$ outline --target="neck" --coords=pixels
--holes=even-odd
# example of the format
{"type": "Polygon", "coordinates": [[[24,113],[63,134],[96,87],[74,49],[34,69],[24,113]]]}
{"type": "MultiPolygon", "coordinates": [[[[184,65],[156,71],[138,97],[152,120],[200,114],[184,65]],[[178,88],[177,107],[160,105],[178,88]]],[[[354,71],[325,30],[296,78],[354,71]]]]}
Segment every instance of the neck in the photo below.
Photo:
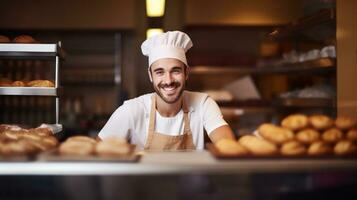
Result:
{"type": "Polygon", "coordinates": [[[180,99],[174,103],[170,104],[169,104],[164,101],[157,95],[155,95],[156,101],[156,108],[158,112],[159,112],[161,116],[166,117],[172,117],[174,116],[181,110],[182,106],[182,96],[184,95],[181,95],[180,99]]]}

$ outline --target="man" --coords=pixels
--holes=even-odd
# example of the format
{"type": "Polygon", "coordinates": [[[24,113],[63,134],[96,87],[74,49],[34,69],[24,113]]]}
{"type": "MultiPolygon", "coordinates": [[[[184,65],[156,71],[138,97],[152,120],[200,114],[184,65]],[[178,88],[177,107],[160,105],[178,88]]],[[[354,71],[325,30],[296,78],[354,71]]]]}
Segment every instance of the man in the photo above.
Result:
{"type": "Polygon", "coordinates": [[[223,138],[234,139],[233,132],[223,118],[218,106],[213,99],[206,94],[202,93],[185,91],[185,83],[188,78],[189,70],[185,54],[193,45],[188,35],[179,31],[171,31],[154,36],[144,41],[141,47],[143,54],[149,58],[148,73],[151,82],[152,82],[155,93],[146,94],[136,98],[127,101],[114,112],[99,134],[99,139],[104,139],[108,137],[122,137],[137,145],[138,149],[151,150],[169,150],[200,149],[204,149],[204,128],[214,143],[223,138]]]}

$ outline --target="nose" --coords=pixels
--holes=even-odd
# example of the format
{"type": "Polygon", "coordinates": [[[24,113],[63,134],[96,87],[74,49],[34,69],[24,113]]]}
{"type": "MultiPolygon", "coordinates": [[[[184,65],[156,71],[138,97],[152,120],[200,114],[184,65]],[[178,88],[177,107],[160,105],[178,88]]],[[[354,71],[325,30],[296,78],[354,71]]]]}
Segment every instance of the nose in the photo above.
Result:
{"type": "Polygon", "coordinates": [[[173,78],[171,74],[172,73],[167,72],[166,74],[165,72],[164,80],[163,80],[165,84],[171,84],[173,82],[173,78]]]}

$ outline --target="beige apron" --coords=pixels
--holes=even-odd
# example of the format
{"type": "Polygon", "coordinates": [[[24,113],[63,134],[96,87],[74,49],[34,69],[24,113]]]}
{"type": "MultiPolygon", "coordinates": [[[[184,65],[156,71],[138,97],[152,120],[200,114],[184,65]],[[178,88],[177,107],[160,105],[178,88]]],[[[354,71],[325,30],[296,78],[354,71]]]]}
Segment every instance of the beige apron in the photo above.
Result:
{"type": "Polygon", "coordinates": [[[148,133],[147,140],[145,145],[144,150],[166,150],[170,151],[175,150],[192,150],[197,149],[193,143],[193,139],[188,116],[188,110],[184,100],[182,107],[184,114],[184,131],[182,135],[174,136],[169,135],[156,132],[155,131],[156,108],[156,97],[155,93],[152,97],[152,101],[150,115],[148,133]]]}

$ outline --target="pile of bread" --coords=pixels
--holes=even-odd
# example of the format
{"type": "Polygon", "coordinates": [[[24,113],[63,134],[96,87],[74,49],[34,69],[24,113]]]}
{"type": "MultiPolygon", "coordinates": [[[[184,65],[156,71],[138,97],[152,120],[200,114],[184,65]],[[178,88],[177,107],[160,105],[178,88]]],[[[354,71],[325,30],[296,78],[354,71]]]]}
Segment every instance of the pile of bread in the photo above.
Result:
{"type": "Polygon", "coordinates": [[[13,43],[11,42],[16,43],[37,43],[37,41],[32,37],[28,35],[20,35],[16,37],[12,40],[10,40],[10,38],[6,36],[2,35],[0,35],[0,43],[13,43]]]}
{"type": "Polygon", "coordinates": [[[11,81],[11,80],[6,78],[2,78],[1,80],[0,78],[0,87],[53,87],[55,86],[53,82],[49,80],[33,80],[28,82],[24,81],[16,80],[18,81],[11,81]]]}
{"type": "Polygon", "coordinates": [[[133,151],[132,145],[128,144],[125,139],[117,138],[108,138],[102,141],[98,141],[90,137],[84,136],[72,136],[60,144],[58,152],[60,155],[79,156],[95,155],[100,156],[122,156],[129,155],[133,151]]]}
{"type": "Polygon", "coordinates": [[[58,146],[58,142],[57,138],[53,136],[53,134],[51,130],[47,128],[38,128],[24,129],[18,126],[12,125],[6,125],[2,124],[4,125],[0,125],[0,155],[5,157],[10,156],[17,156],[34,155],[37,153],[43,152],[54,148],[58,146]]]}
{"type": "Polygon", "coordinates": [[[310,156],[331,155],[357,155],[357,123],[356,119],[349,117],[338,117],[335,120],[325,115],[316,115],[308,116],[301,114],[294,114],[288,116],[282,120],[280,126],[268,123],[260,125],[255,134],[242,136],[238,141],[225,139],[219,141],[214,145],[222,155],[250,155],[269,156],[273,155],[292,156],[302,156],[306,155],[310,156]]]}

